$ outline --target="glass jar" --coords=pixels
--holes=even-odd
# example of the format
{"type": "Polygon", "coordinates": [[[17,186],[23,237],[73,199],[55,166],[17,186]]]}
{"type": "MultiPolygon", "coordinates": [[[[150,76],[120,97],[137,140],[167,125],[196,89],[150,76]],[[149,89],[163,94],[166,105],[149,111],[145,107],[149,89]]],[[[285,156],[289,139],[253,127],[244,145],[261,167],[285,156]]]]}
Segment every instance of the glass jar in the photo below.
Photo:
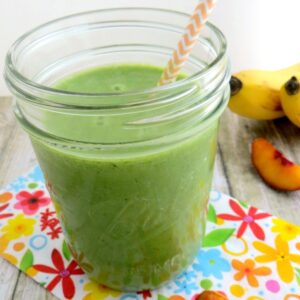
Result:
{"type": "Polygon", "coordinates": [[[6,81],[14,96],[15,102],[14,110],[17,118],[30,137],[63,228],[65,238],[79,264],[93,280],[113,288],[128,291],[152,289],[171,279],[190,264],[198,251],[205,231],[206,211],[210,189],[216,150],[219,119],[227,104],[229,96],[229,67],[226,55],[226,42],[221,32],[211,24],[207,24],[182,72],[188,74],[187,78],[165,86],[122,93],[118,92],[97,94],[62,91],[54,87],[61,79],[76,72],[103,65],[129,63],[165,66],[189,19],[188,15],[173,11],[139,8],[121,8],[88,12],[59,19],[39,27],[21,37],[11,48],[7,56],[5,72],[6,81]]]}

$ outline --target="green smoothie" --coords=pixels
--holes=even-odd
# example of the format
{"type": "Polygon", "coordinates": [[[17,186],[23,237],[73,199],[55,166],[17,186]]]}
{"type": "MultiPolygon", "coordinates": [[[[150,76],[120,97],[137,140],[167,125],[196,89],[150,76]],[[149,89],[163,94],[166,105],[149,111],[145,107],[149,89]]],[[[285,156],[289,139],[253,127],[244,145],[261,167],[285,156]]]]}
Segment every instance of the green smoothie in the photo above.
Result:
{"type": "MultiPolygon", "coordinates": [[[[77,261],[90,277],[101,283],[116,289],[130,290],[142,290],[156,287],[180,272],[191,262],[200,246],[205,228],[206,205],[208,200],[216,148],[216,141],[218,122],[216,121],[196,135],[175,144],[138,154],[133,149],[124,155],[119,154],[101,156],[101,151],[83,151],[81,147],[61,147],[43,142],[37,139],[32,140],[38,159],[46,178],[48,187],[62,223],[67,241],[77,261]]],[[[88,70],[68,77],[56,84],[57,88],[69,91],[97,93],[127,92],[137,90],[144,90],[156,86],[163,69],[154,66],[136,65],[117,65],[88,70]]],[[[98,130],[88,132],[80,131],[80,119],[74,116],[74,129],[79,137],[98,135],[98,130]]],[[[113,125],[110,131],[102,132],[103,140],[109,139],[115,130],[113,125]]],[[[51,122],[51,116],[47,116],[47,123],[51,122]]]]}

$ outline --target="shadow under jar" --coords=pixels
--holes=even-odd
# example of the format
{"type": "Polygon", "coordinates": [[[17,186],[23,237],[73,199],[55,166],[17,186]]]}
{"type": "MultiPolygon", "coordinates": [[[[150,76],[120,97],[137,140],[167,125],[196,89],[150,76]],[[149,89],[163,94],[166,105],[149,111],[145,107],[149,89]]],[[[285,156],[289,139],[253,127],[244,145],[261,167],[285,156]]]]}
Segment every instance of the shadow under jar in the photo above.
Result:
{"type": "Polygon", "coordinates": [[[230,75],[224,36],[214,25],[208,24],[198,40],[192,55],[182,71],[187,77],[170,85],[126,92],[98,93],[84,93],[61,90],[55,87],[65,76],[100,66],[115,64],[143,64],[163,67],[167,62],[189,19],[188,15],[172,11],[140,8],[124,8],[88,12],[59,19],[37,28],[21,37],[11,48],[7,56],[5,74],[7,83],[15,98],[15,113],[20,123],[29,134],[62,225],[66,240],[79,264],[92,279],[111,288],[132,291],[155,288],[174,277],[190,264],[200,247],[205,230],[206,212],[210,189],[217,142],[219,119],[225,108],[229,97],[228,81],[230,75]]]}

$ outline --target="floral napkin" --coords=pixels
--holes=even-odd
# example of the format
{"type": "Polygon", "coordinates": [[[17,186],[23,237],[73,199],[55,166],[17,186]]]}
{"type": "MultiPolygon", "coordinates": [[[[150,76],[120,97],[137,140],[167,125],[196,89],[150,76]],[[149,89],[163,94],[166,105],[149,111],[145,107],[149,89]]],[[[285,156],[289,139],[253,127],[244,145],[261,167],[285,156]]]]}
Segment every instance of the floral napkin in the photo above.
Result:
{"type": "MultiPolygon", "coordinates": [[[[150,291],[141,291],[137,293],[122,293],[91,282],[76,263],[65,242],[61,227],[46,189],[40,168],[36,167],[32,172],[25,176],[20,177],[0,192],[0,255],[10,262],[60,299],[74,299],[93,300],[116,299],[128,300],[137,299],[180,300],[187,299],[195,300],[199,294],[205,290],[213,290],[226,294],[229,299],[261,300],[266,299],[275,300],[293,300],[300,299],[300,228],[281,219],[217,192],[212,192],[208,212],[207,232],[203,242],[203,247],[189,268],[179,276],[158,290],[150,291]]],[[[81,261],[81,257],[75,257],[77,261],[81,261]]]]}

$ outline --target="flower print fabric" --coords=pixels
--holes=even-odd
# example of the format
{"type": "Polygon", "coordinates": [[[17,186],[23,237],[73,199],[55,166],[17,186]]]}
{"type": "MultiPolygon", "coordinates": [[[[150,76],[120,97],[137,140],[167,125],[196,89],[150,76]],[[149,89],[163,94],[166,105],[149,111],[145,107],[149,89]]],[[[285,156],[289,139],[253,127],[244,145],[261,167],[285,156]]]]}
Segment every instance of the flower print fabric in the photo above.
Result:
{"type": "Polygon", "coordinates": [[[253,207],[249,207],[248,212],[245,212],[243,208],[238,203],[231,199],[229,202],[229,204],[235,215],[231,214],[226,214],[222,213],[218,215],[218,217],[224,220],[235,221],[241,221],[241,224],[239,228],[237,233],[237,237],[242,237],[248,226],[253,233],[258,239],[263,240],[265,239],[265,233],[261,226],[255,221],[260,220],[261,220],[265,218],[270,217],[270,214],[262,212],[258,212],[258,209],[253,207]]]}
{"type": "Polygon", "coordinates": [[[27,191],[23,191],[19,192],[16,196],[17,201],[18,201],[14,206],[15,209],[19,209],[23,210],[23,213],[27,215],[32,215],[36,213],[39,209],[39,208],[47,206],[50,203],[51,199],[45,195],[44,191],[40,190],[31,193],[27,191]]]}
{"type": "Polygon", "coordinates": [[[203,246],[190,266],[174,279],[158,289],[152,291],[144,290],[130,293],[115,291],[107,287],[93,282],[85,275],[83,270],[91,271],[93,267],[83,253],[78,253],[65,241],[57,214],[48,194],[39,167],[32,172],[16,180],[0,193],[0,255],[54,294],[58,299],[87,300],[192,300],[213,297],[225,295],[231,300],[271,300],[280,299],[289,300],[300,299],[300,227],[296,226],[262,211],[217,192],[212,192],[208,212],[208,221],[206,225],[206,235],[203,240],[203,246]]]}
{"type": "Polygon", "coordinates": [[[256,249],[262,253],[255,258],[256,262],[264,263],[276,263],[276,269],[282,281],[287,283],[292,282],[295,276],[293,267],[292,263],[298,264],[298,267],[300,267],[300,253],[296,254],[290,253],[288,242],[282,239],[280,235],[275,238],[275,246],[274,248],[264,243],[257,241],[256,240],[253,244],[256,249]]]}
{"type": "Polygon", "coordinates": [[[193,269],[199,272],[200,272],[206,277],[212,276],[218,279],[222,279],[223,277],[222,273],[225,272],[229,272],[231,268],[229,263],[226,259],[222,257],[222,254],[220,250],[216,249],[212,249],[208,250],[200,250],[200,252],[197,257],[197,263],[193,263],[193,269]]]}
{"type": "Polygon", "coordinates": [[[37,221],[31,218],[25,218],[24,214],[20,214],[13,218],[8,220],[6,225],[1,228],[1,231],[5,237],[9,240],[14,240],[19,238],[23,236],[30,236],[34,231],[34,225],[37,221]]]}
{"type": "Polygon", "coordinates": [[[259,286],[259,282],[257,276],[266,276],[271,274],[271,269],[267,267],[257,267],[255,261],[254,261],[250,259],[246,259],[245,262],[240,261],[236,259],[232,260],[232,267],[237,270],[237,273],[235,273],[234,278],[235,280],[239,281],[245,278],[246,278],[249,285],[253,287],[257,287],[259,286]]]}
{"type": "Polygon", "coordinates": [[[84,285],[83,289],[89,293],[82,299],[85,300],[102,300],[106,299],[111,296],[113,297],[117,297],[121,295],[121,292],[113,290],[102,285],[96,283],[92,281],[89,282],[88,282],[84,285]]]}
{"type": "Polygon", "coordinates": [[[282,239],[287,241],[295,239],[298,236],[300,236],[300,227],[283,220],[282,219],[274,218],[272,221],[273,225],[274,224],[272,228],[271,229],[272,232],[277,233],[279,234],[282,239]]]}
{"type": "Polygon", "coordinates": [[[14,215],[11,213],[1,213],[1,212],[5,211],[6,208],[8,208],[9,204],[7,204],[0,206],[0,220],[1,219],[9,218],[10,217],[14,215]]]}
{"type": "Polygon", "coordinates": [[[55,276],[48,284],[46,287],[51,292],[60,282],[62,283],[61,288],[62,286],[63,295],[68,299],[72,298],[75,293],[75,286],[73,281],[72,276],[77,275],[81,275],[85,273],[78,267],[78,265],[73,259],[66,268],[62,256],[56,248],[52,252],[51,258],[53,266],[50,266],[42,264],[36,264],[32,267],[37,271],[49,274],[54,274],[55,276]]]}

